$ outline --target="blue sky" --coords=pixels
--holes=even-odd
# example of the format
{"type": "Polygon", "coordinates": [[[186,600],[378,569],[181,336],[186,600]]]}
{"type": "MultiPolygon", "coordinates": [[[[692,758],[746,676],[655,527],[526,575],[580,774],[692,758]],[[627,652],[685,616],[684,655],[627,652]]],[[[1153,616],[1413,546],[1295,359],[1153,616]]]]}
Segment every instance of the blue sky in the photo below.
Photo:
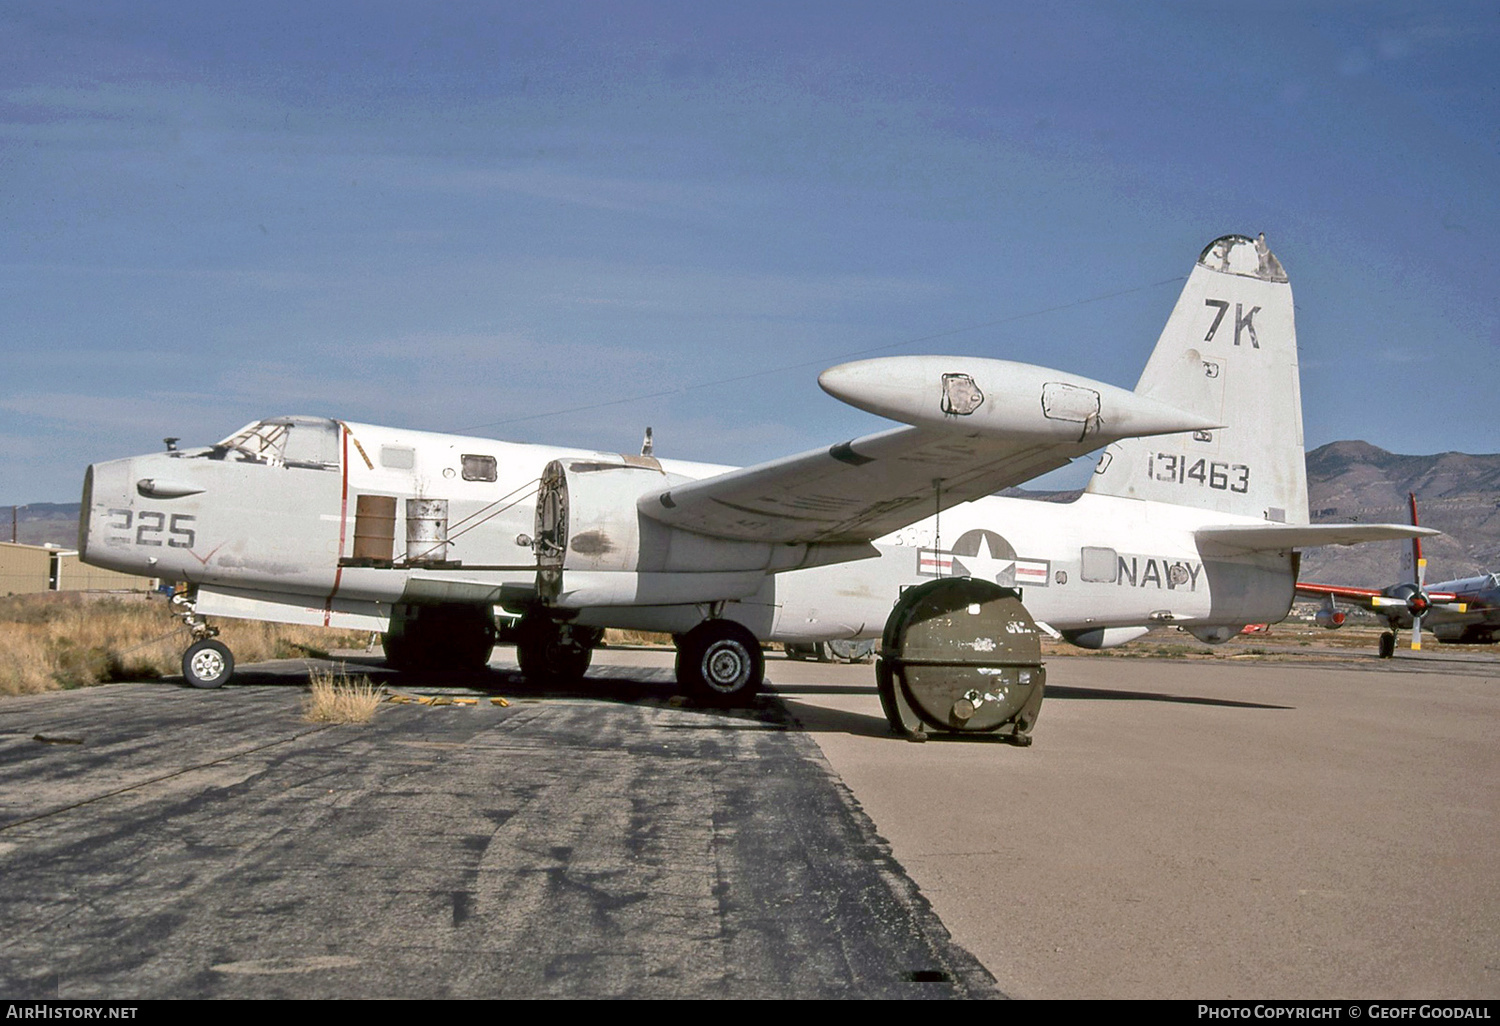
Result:
{"type": "Polygon", "coordinates": [[[650,423],[660,455],[747,464],[884,427],[820,392],[816,372],[854,354],[955,352],[1034,362],[1132,387],[1197,252],[1218,234],[1264,232],[1294,282],[1308,446],[1354,437],[1403,453],[1500,451],[1495,402],[1500,357],[1500,70],[1500,9],[1493,3],[1098,4],[920,3],[120,3],[51,1],[0,5],[0,502],[76,501],[86,463],[157,449],[166,434],[204,445],[261,416],[292,412],[633,452],[650,423]]]}

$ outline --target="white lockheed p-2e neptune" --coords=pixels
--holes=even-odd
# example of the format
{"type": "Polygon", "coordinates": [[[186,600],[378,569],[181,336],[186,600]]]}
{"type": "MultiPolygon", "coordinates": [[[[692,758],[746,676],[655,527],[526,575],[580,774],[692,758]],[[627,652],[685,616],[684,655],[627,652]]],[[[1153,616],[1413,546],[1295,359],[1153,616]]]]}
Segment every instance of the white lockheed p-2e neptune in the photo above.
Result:
{"type": "Polygon", "coordinates": [[[1281,265],[1260,240],[1230,235],[1202,250],[1134,392],[1069,373],[1009,361],[957,356],[889,357],[836,365],[818,379],[833,397],[906,425],[745,469],[615,454],[414,431],[310,417],[279,417],[254,423],[217,444],[95,464],[85,474],[79,549],[88,564],[188,583],[175,602],[197,639],[182,659],[188,681],[211,688],[230,678],[234,662],[204,615],[378,630],[393,665],[483,666],[497,638],[514,641],[527,676],[579,676],[605,626],[675,634],[678,684],[707,698],[743,700],[763,681],[762,641],[801,642],[878,637],[902,588],[935,577],[968,576],[1019,589],[1035,621],[1086,649],[1123,644],[1158,624],[1179,624],[1205,642],[1226,641],[1247,623],[1280,621],[1292,603],[1300,548],[1435,534],[1405,525],[1309,525],[1292,292],[1281,265]],[[992,496],[1103,447],[1087,493],[1067,505],[992,496]]]}

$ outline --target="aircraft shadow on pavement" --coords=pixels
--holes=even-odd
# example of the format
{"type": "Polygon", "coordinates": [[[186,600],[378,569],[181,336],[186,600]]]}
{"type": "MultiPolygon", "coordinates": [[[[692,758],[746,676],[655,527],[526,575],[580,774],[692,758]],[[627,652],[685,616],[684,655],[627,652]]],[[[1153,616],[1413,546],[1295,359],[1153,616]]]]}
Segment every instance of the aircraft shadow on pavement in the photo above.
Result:
{"type": "MultiPolygon", "coordinates": [[[[803,696],[854,695],[876,697],[873,685],[798,684],[778,685],[768,680],[766,689],[750,706],[734,708],[709,705],[682,698],[670,670],[637,668],[625,675],[608,673],[602,666],[578,681],[530,681],[514,669],[491,667],[477,671],[394,671],[377,656],[357,656],[332,660],[287,660],[240,670],[229,687],[305,688],[313,669],[341,668],[351,676],[367,675],[374,684],[399,694],[462,690],[519,700],[563,699],[657,705],[671,704],[729,721],[756,721],[772,729],[896,739],[884,716],[818,706],[796,700],[803,696]]],[[[1144,701],[1243,709],[1290,710],[1292,706],[1151,692],[1050,684],[1046,690],[1046,700],[1144,701]]],[[[989,743],[999,739],[990,736],[933,733],[931,740],[989,743]]],[[[178,677],[171,682],[187,687],[178,677]]]]}
{"type": "MultiPolygon", "coordinates": [[[[1252,708],[1284,710],[1294,708],[1289,706],[1192,696],[1173,695],[1141,691],[1131,691],[1048,684],[1044,695],[1048,699],[1092,699],[1166,702],[1238,708],[1252,708]]],[[[793,697],[801,695],[847,695],[874,694],[874,685],[818,685],[796,684],[792,685],[774,685],[772,689],[777,694],[793,697]]]]}
{"type": "MultiPolygon", "coordinates": [[[[842,733],[854,736],[878,737],[896,739],[885,717],[846,710],[828,708],[796,701],[799,696],[811,695],[867,693],[873,689],[797,685],[775,688],[776,695],[791,700],[788,710],[795,727],[809,733],[842,733]]],[[[1217,707],[1274,710],[1290,710],[1289,706],[1134,691],[1119,691],[1080,687],[1048,686],[1045,699],[1097,699],[1181,703],[1217,707]]],[[[928,742],[983,743],[1004,742],[1004,738],[988,735],[933,732],[928,735],[928,742]]]]}
{"type": "MultiPolygon", "coordinates": [[[[796,703],[785,707],[795,729],[810,733],[840,733],[856,736],[883,738],[898,740],[884,716],[877,716],[846,710],[796,703]]],[[[796,697],[778,688],[778,693],[790,698],[796,697]]]]}
{"type": "Polygon", "coordinates": [[[1291,710],[1296,708],[1291,706],[1234,700],[1148,692],[1048,684],[1045,691],[1045,699],[1050,700],[1067,700],[1076,699],[1122,701],[1149,701],[1234,708],[1273,710],[1291,710]]]}
{"type": "MultiPolygon", "coordinates": [[[[672,705],[728,721],[754,721],[777,730],[795,729],[795,725],[769,689],[747,707],[730,707],[701,703],[683,697],[670,670],[638,668],[625,675],[611,674],[607,667],[595,669],[583,678],[570,681],[530,681],[514,668],[490,667],[475,671],[398,671],[386,666],[378,655],[332,659],[284,660],[238,669],[225,691],[241,688],[306,688],[314,670],[341,670],[351,677],[367,676],[373,684],[397,695],[425,696],[436,692],[451,695],[455,692],[518,700],[571,699],[649,705],[672,705]]],[[[165,679],[166,684],[193,690],[180,676],[165,679]]]]}
{"type": "Polygon", "coordinates": [[[848,684],[778,684],[768,680],[768,689],[782,695],[872,695],[876,694],[874,681],[866,685],[848,684]]]}

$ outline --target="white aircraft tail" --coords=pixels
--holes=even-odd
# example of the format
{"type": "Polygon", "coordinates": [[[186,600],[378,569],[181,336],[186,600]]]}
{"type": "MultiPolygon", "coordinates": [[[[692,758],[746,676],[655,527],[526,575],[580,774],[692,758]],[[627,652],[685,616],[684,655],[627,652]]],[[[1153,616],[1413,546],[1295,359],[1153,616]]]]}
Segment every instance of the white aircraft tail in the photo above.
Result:
{"type": "Polygon", "coordinates": [[[1201,253],[1134,391],[1222,425],[1219,429],[1119,441],[1106,448],[1087,490],[1091,493],[1151,500],[1292,524],[1309,523],[1293,299],[1286,273],[1263,241],[1232,234],[1216,240],[1201,253]]]}

